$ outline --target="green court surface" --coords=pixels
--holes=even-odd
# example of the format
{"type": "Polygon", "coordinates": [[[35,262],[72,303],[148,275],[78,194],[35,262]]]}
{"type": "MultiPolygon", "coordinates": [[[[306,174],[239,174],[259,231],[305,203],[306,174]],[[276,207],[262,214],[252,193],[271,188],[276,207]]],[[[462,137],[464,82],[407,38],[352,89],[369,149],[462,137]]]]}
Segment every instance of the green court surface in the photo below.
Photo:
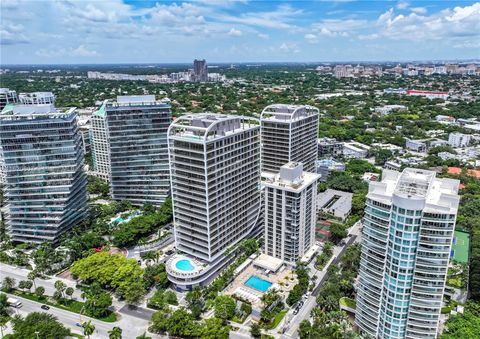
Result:
{"type": "Polygon", "coordinates": [[[461,263],[467,263],[468,261],[469,249],[470,235],[468,233],[459,231],[455,231],[453,248],[453,258],[456,262],[461,263]]]}

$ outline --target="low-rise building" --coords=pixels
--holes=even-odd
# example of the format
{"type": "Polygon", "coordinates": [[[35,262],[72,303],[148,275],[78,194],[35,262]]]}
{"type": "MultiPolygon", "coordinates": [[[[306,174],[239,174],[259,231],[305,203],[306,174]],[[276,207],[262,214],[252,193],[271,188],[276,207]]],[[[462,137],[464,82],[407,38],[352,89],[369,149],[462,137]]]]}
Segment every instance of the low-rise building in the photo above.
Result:
{"type": "Polygon", "coordinates": [[[413,90],[408,90],[406,95],[413,96],[423,96],[429,99],[441,99],[445,100],[448,98],[449,94],[448,92],[434,91],[413,90]]]}
{"type": "Polygon", "coordinates": [[[320,179],[319,180],[323,182],[327,181],[329,174],[333,171],[344,171],[345,169],[345,164],[341,162],[333,160],[334,159],[324,159],[316,161],[316,169],[317,173],[321,175],[320,179]]]}
{"type": "Polygon", "coordinates": [[[390,170],[400,171],[402,166],[400,163],[393,161],[388,161],[384,163],[384,168],[390,170]]]}
{"type": "Polygon", "coordinates": [[[471,141],[472,136],[470,134],[456,133],[451,133],[449,134],[448,145],[449,145],[453,147],[465,147],[469,145],[471,141]]]}
{"type": "Polygon", "coordinates": [[[407,139],[406,142],[406,148],[409,150],[417,152],[426,152],[427,150],[427,146],[425,140],[419,140],[407,139]]]}
{"type": "Polygon", "coordinates": [[[343,154],[346,158],[361,159],[368,157],[370,149],[370,146],[357,142],[351,141],[353,142],[347,142],[343,143],[343,154]]]}
{"type": "Polygon", "coordinates": [[[352,203],[353,193],[346,192],[332,189],[329,189],[324,192],[319,193],[317,197],[317,209],[322,212],[331,214],[343,221],[348,217],[351,211],[352,207],[352,203]]]}
{"type": "Polygon", "coordinates": [[[377,113],[379,113],[382,115],[387,115],[393,112],[398,111],[405,111],[409,109],[406,106],[402,105],[383,105],[385,106],[377,107],[373,110],[377,113]]]}
{"type": "Polygon", "coordinates": [[[334,138],[321,138],[319,139],[318,140],[318,158],[321,159],[325,157],[337,157],[342,155],[343,153],[343,143],[338,141],[334,138]]]}

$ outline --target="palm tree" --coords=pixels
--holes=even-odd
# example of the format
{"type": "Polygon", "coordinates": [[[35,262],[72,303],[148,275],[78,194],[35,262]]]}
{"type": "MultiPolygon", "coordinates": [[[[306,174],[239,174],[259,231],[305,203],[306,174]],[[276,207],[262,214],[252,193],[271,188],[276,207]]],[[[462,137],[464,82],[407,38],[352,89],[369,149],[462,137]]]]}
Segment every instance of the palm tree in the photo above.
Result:
{"type": "Polygon", "coordinates": [[[32,281],[33,284],[35,289],[36,289],[36,285],[35,280],[38,276],[38,272],[35,270],[33,270],[29,272],[27,277],[28,279],[28,280],[32,281]]]}
{"type": "Polygon", "coordinates": [[[112,330],[108,331],[109,335],[109,339],[121,339],[122,337],[122,329],[118,327],[113,327],[112,330]]]}
{"type": "Polygon", "coordinates": [[[4,315],[0,316],[0,330],[2,338],[4,336],[3,331],[5,327],[6,329],[6,325],[10,319],[8,316],[2,316],[4,315]]]}
{"type": "Polygon", "coordinates": [[[2,288],[8,292],[9,292],[14,288],[16,283],[15,279],[7,276],[8,277],[5,277],[2,283],[2,288]]]}
{"type": "Polygon", "coordinates": [[[93,325],[91,322],[91,320],[88,320],[87,322],[83,324],[83,331],[84,335],[90,338],[90,335],[94,333],[95,329],[94,323],[93,325]]]}

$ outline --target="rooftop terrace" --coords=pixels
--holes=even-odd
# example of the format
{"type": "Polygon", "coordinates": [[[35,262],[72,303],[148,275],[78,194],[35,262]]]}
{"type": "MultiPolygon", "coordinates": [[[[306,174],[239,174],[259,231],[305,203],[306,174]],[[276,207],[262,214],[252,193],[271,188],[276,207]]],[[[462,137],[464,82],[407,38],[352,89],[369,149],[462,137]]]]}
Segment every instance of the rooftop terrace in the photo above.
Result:
{"type": "Polygon", "coordinates": [[[260,118],[262,120],[273,120],[283,122],[289,122],[302,119],[314,115],[318,115],[319,111],[316,107],[311,106],[307,105],[294,105],[278,104],[274,104],[266,107],[262,112],[260,118]]]}
{"type": "Polygon", "coordinates": [[[234,134],[244,130],[259,126],[259,121],[253,118],[242,116],[234,116],[222,114],[208,113],[201,113],[197,114],[187,114],[180,117],[171,124],[169,130],[169,135],[175,137],[183,137],[191,139],[196,139],[206,141],[234,134]]]}

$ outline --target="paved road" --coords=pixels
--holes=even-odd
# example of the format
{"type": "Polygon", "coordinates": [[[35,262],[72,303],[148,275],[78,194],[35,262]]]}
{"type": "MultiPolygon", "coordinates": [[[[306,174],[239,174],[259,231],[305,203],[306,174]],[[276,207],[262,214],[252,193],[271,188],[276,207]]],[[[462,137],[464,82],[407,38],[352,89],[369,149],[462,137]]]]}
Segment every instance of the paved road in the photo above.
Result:
{"type": "MultiPolygon", "coordinates": [[[[0,275],[2,279],[7,276],[14,278],[17,284],[22,280],[27,280],[28,275],[30,270],[9,265],[0,263],[0,275]]],[[[43,286],[45,289],[45,294],[49,295],[53,295],[56,290],[54,286],[55,281],[60,280],[64,282],[67,286],[75,288],[76,283],[73,281],[57,277],[52,277],[49,279],[44,279],[36,278],[35,283],[36,287],[43,286]]],[[[81,298],[81,291],[76,289],[75,289],[73,297],[79,299],[81,298]]],[[[35,288],[35,286],[32,286],[32,292],[35,288]]]]}
{"type": "MultiPolygon", "coordinates": [[[[149,320],[154,312],[150,310],[139,307],[135,310],[130,310],[124,303],[119,301],[114,298],[113,303],[114,309],[120,313],[120,319],[114,323],[105,323],[97,320],[93,320],[99,324],[98,331],[105,329],[104,334],[107,336],[99,336],[99,338],[106,338],[109,336],[105,333],[114,326],[118,326],[124,330],[125,334],[124,338],[134,338],[142,333],[147,329],[149,320]],[[131,334],[127,337],[127,333],[131,334]],[[128,328],[127,332],[125,331],[128,328]]],[[[15,279],[17,284],[22,280],[26,280],[27,276],[30,271],[26,269],[17,268],[9,265],[0,264],[0,276],[3,277],[9,276],[15,279]]],[[[80,320],[80,315],[67,311],[52,307],[48,312],[59,316],[59,320],[68,327],[70,322],[75,328],[75,323],[80,320]]],[[[47,295],[52,295],[55,291],[54,283],[58,280],[61,280],[71,287],[75,288],[75,282],[65,279],[54,277],[46,280],[37,278],[35,281],[37,287],[44,286],[47,295]]],[[[42,311],[38,303],[25,299],[21,298],[24,306],[19,310],[23,312],[42,311]]],[[[72,297],[81,300],[81,291],[76,289],[72,297]]],[[[13,298],[20,298],[17,295],[13,298]]],[[[82,318],[89,318],[84,316],[82,318]]]]}
{"type": "MultiPolygon", "coordinates": [[[[318,271],[313,267],[312,273],[317,276],[317,285],[305,302],[299,313],[295,316],[292,309],[287,313],[281,326],[285,326],[285,322],[287,325],[287,331],[280,337],[286,339],[298,337],[297,331],[300,323],[304,320],[309,319],[311,311],[316,305],[316,297],[319,293],[321,288],[328,278],[328,274],[327,270],[330,265],[337,264],[348,247],[359,240],[361,224],[359,223],[353,226],[349,233],[349,237],[344,246],[334,246],[332,259],[331,260],[322,271],[318,271]]],[[[315,265],[313,260],[310,266],[315,265]]]]}
{"type": "Polygon", "coordinates": [[[127,305],[126,305],[119,309],[120,313],[134,317],[142,319],[148,321],[150,320],[152,316],[155,311],[150,309],[146,309],[146,308],[127,305]]]}
{"type": "Polygon", "coordinates": [[[127,323],[123,321],[112,323],[108,323],[104,322],[74,313],[53,307],[51,307],[48,311],[40,308],[41,304],[15,295],[9,295],[12,297],[21,300],[23,305],[18,309],[13,309],[19,314],[25,316],[29,313],[34,312],[42,312],[52,314],[57,317],[60,322],[66,327],[71,329],[75,333],[83,334],[83,329],[75,325],[82,320],[86,321],[91,320],[97,331],[90,337],[93,339],[101,339],[108,338],[108,332],[115,326],[119,326],[123,331],[123,338],[134,338],[137,336],[142,334],[146,329],[146,324],[142,323],[140,324],[136,321],[127,323]]]}

